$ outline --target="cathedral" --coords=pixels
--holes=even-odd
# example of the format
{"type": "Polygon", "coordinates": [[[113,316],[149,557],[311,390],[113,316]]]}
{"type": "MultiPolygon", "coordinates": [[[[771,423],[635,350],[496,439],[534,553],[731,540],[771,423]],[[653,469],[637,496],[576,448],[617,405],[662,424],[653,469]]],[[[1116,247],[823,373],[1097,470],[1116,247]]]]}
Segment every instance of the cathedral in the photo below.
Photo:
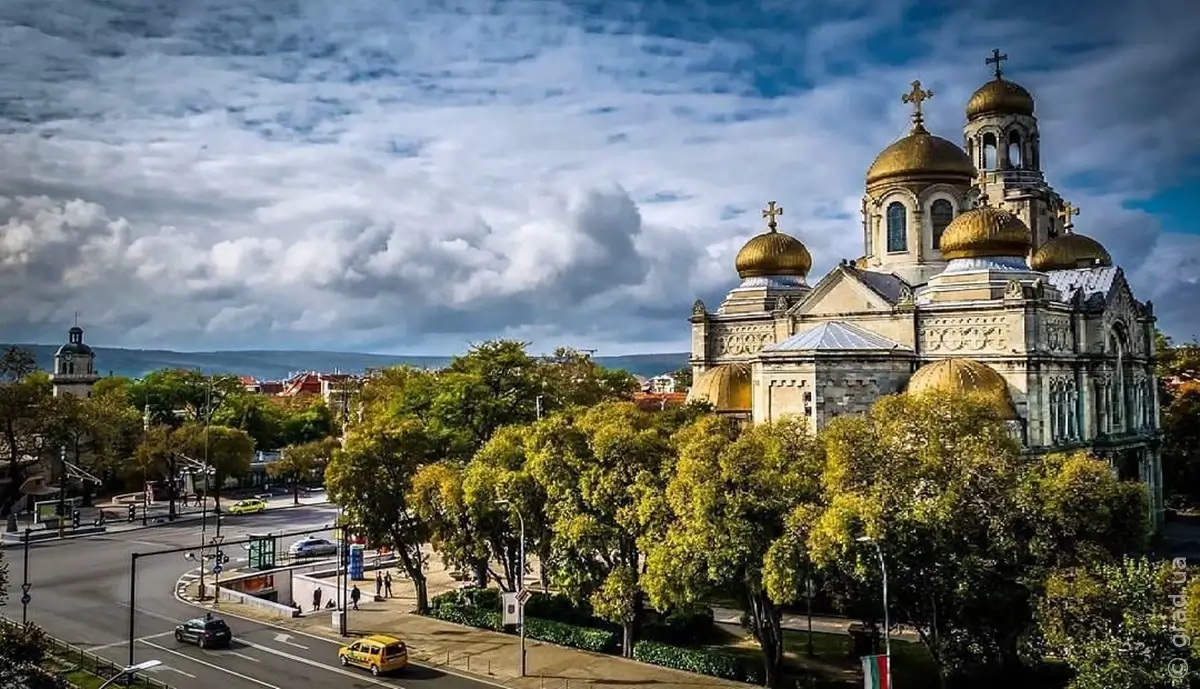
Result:
{"type": "Polygon", "coordinates": [[[772,201],[763,212],[768,231],[751,238],[735,257],[739,282],[714,311],[696,300],[691,317],[692,400],[707,400],[721,413],[763,423],[784,415],[802,415],[817,430],[834,416],[864,412],[881,395],[939,390],[980,396],[994,404],[1029,454],[1083,449],[1109,461],[1120,478],[1142,481],[1149,487],[1153,522],[1161,525],[1162,497],[1152,303],[1136,301],[1123,273],[1099,242],[1074,230],[1079,211],[1055,192],[1043,175],[1034,99],[1028,90],[1004,77],[998,50],[987,61],[995,76],[972,94],[967,104],[962,146],[930,133],[925,127],[921,104],[934,95],[915,81],[901,100],[913,108],[910,132],[884,149],[867,170],[862,205],[863,256],[842,263],[810,285],[811,254],[800,240],[777,229],[782,210],[772,201]]]}

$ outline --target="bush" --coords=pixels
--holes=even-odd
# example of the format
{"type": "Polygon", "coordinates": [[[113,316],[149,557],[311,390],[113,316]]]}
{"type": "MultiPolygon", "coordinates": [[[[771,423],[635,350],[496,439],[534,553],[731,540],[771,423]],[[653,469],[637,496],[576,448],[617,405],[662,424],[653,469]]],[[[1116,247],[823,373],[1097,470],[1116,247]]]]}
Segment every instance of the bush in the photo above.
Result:
{"type": "Polygon", "coordinates": [[[531,638],[556,644],[601,653],[610,651],[616,648],[618,641],[617,634],[611,630],[593,628],[526,616],[526,635],[531,638]]]}
{"type": "Polygon", "coordinates": [[[654,611],[648,611],[641,635],[643,640],[678,646],[691,646],[703,644],[711,639],[714,631],[714,620],[712,608],[704,606],[698,606],[693,608],[677,610],[664,614],[654,611]]]}
{"type": "Polygon", "coordinates": [[[592,609],[586,602],[576,603],[563,594],[551,594],[540,592],[534,592],[526,603],[525,614],[529,617],[555,621],[577,626],[600,627],[611,629],[612,625],[594,617],[592,609]]]}
{"type": "Polygon", "coordinates": [[[633,654],[635,660],[665,667],[742,682],[759,683],[761,680],[758,669],[748,667],[738,658],[721,653],[704,649],[684,648],[651,641],[640,641],[634,645],[633,654]]]}
{"type": "Polygon", "coordinates": [[[439,606],[431,606],[429,613],[430,617],[457,624],[502,632],[501,615],[498,611],[468,606],[454,605],[444,601],[439,606]]]}

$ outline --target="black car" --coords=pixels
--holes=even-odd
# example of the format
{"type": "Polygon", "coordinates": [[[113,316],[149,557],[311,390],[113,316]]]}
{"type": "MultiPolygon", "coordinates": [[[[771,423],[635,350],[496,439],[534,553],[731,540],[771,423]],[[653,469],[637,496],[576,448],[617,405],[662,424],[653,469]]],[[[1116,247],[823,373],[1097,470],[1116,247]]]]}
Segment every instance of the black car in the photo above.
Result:
{"type": "Polygon", "coordinates": [[[233,638],[231,630],[224,619],[209,617],[188,620],[176,627],[175,632],[175,637],[178,642],[188,642],[195,643],[201,648],[228,646],[233,638]]]}

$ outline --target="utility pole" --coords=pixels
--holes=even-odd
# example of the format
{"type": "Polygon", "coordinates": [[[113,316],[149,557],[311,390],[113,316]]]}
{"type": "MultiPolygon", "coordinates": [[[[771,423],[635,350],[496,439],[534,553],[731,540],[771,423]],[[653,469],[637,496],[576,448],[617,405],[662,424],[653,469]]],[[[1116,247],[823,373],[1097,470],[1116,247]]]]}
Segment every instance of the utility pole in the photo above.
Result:
{"type": "Polygon", "coordinates": [[[66,469],[66,448],[65,444],[60,449],[60,477],[58,513],[58,525],[59,537],[63,538],[65,534],[66,504],[67,470],[66,469]]]}
{"type": "Polygon", "coordinates": [[[21,601],[22,605],[22,624],[27,624],[27,611],[28,605],[31,601],[31,597],[29,593],[31,586],[29,579],[29,564],[31,535],[32,528],[27,526],[24,531],[23,554],[23,572],[22,595],[21,601]]]}

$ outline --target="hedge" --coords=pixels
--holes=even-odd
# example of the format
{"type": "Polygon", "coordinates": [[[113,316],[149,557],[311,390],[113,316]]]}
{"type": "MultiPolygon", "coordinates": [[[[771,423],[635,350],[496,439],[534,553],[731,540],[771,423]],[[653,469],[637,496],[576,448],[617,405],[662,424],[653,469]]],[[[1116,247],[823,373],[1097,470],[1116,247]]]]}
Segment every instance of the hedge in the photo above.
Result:
{"type": "Polygon", "coordinates": [[[697,648],[686,648],[650,641],[640,641],[634,645],[633,654],[635,660],[665,667],[732,680],[757,684],[761,682],[760,674],[757,669],[749,667],[736,657],[710,650],[697,648]]]}
{"type": "MultiPolygon", "coordinates": [[[[529,638],[595,652],[606,652],[614,649],[618,642],[618,635],[612,631],[592,628],[526,616],[526,634],[529,638]]],[[[454,599],[440,596],[431,601],[429,616],[452,623],[497,631],[504,631],[499,610],[459,604],[454,599]]]]}
{"type": "Polygon", "coordinates": [[[665,615],[656,611],[648,611],[640,635],[642,640],[651,641],[676,646],[697,646],[711,641],[715,628],[713,610],[706,605],[673,611],[665,615]]]}

